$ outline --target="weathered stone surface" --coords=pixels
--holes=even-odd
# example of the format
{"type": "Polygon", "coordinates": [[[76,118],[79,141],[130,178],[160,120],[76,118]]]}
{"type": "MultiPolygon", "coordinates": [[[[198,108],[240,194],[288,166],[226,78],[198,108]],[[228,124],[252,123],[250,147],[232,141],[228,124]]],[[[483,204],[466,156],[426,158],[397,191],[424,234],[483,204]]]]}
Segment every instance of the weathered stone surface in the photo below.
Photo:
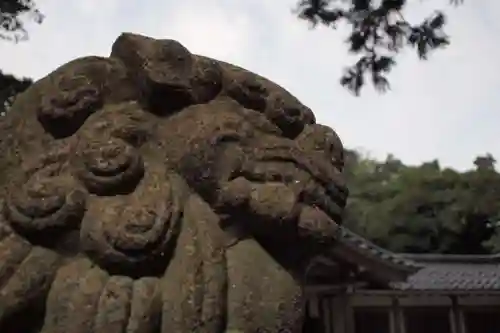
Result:
{"type": "Polygon", "coordinates": [[[64,65],[36,83],[17,99],[10,113],[1,120],[0,163],[0,332],[64,333],[243,332],[297,332],[301,331],[303,269],[308,259],[335,236],[347,195],[341,172],[343,165],[342,143],[333,130],[315,123],[313,112],[282,88],[259,76],[232,65],[192,54],[177,41],[159,40],[132,34],[122,34],[115,43],[110,57],[83,57],[64,65]]]}

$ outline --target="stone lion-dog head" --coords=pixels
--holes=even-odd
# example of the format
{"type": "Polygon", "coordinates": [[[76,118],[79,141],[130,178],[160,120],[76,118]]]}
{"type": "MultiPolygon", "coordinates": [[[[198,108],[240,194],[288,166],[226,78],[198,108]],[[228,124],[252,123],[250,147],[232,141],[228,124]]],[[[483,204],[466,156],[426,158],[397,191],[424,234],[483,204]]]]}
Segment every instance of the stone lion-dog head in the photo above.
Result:
{"type": "Polygon", "coordinates": [[[2,215],[0,229],[0,330],[5,333],[24,331],[49,333],[62,332],[218,332],[228,328],[230,300],[220,306],[209,302],[209,293],[226,292],[228,283],[219,273],[230,270],[227,263],[212,269],[228,248],[247,238],[253,239],[275,258],[299,252],[312,240],[317,243],[331,239],[341,218],[347,194],[341,173],[343,165],[343,149],[341,141],[332,129],[316,124],[313,113],[284,89],[257,75],[231,65],[193,54],[174,40],[159,40],[132,34],[122,34],[115,43],[110,57],[84,57],[67,63],[36,83],[17,99],[13,108],[2,121],[2,215]],[[168,272],[184,270],[179,278],[168,272]]]}

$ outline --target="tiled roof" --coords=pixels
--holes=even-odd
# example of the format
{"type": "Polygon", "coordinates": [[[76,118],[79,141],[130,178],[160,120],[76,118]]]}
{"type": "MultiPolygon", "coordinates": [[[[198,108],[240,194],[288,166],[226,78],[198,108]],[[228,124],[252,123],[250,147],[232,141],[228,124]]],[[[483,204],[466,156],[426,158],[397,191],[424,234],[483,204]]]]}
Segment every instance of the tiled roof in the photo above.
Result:
{"type": "Polygon", "coordinates": [[[496,255],[489,256],[463,255],[404,255],[406,258],[411,259],[423,265],[423,268],[410,276],[406,282],[395,282],[390,285],[395,289],[400,290],[440,290],[444,291],[449,290],[459,291],[486,290],[500,290],[500,257],[496,255]]]}
{"type": "Polygon", "coordinates": [[[402,255],[394,253],[383,248],[358,235],[344,227],[339,227],[340,239],[344,244],[352,246],[365,255],[374,258],[374,259],[383,261],[399,267],[404,270],[408,270],[413,272],[419,269],[420,266],[413,260],[402,255]]]}
{"type": "Polygon", "coordinates": [[[380,247],[344,227],[339,227],[339,240],[344,244],[356,249],[359,253],[388,265],[396,267],[402,271],[410,272],[406,281],[389,283],[392,288],[398,290],[432,291],[443,290],[465,291],[480,290],[500,290],[500,255],[445,255],[423,254],[397,254],[380,247]]]}
{"type": "MultiPolygon", "coordinates": [[[[397,254],[382,248],[344,227],[340,226],[338,241],[359,255],[369,258],[383,266],[390,267],[404,273],[407,277],[405,281],[395,281],[388,283],[394,290],[435,291],[445,291],[449,290],[458,291],[485,291],[500,290],[500,255],[445,255],[423,254],[397,254]]],[[[376,266],[371,268],[377,270],[376,266]]]]}

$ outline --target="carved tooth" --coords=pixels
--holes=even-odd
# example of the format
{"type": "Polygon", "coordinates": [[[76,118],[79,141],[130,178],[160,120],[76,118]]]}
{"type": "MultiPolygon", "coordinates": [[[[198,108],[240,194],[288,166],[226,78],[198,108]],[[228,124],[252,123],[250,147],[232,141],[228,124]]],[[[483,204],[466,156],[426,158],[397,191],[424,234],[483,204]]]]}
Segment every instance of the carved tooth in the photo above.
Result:
{"type": "Polygon", "coordinates": [[[161,314],[161,295],[158,288],[158,278],[142,278],[134,282],[132,292],[132,299],[130,307],[130,316],[127,327],[126,333],[150,333],[157,332],[160,326],[161,314]]]}
{"type": "Polygon", "coordinates": [[[95,333],[94,324],[98,306],[99,298],[108,278],[107,273],[91,263],[88,259],[79,259],[60,269],[55,279],[47,299],[47,309],[42,333],[95,333]]]}
{"type": "Polygon", "coordinates": [[[314,207],[308,206],[304,206],[301,211],[299,218],[298,225],[300,234],[304,237],[310,237],[314,239],[319,242],[330,242],[335,239],[338,228],[338,224],[333,221],[327,214],[320,209],[314,207]]]}
{"type": "Polygon", "coordinates": [[[19,266],[17,270],[3,287],[0,293],[0,322],[11,315],[20,311],[24,308],[40,300],[45,297],[48,291],[59,266],[59,255],[52,251],[39,247],[35,247],[19,266]]]}
{"type": "MultiPolygon", "coordinates": [[[[15,273],[19,266],[28,255],[33,247],[30,244],[15,234],[11,234],[7,236],[0,241],[0,287],[7,283],[11,276],[15,273]]],[[[0,308],[1,313],[3,309],[0,308]]]]}
{"type": "Polygon", "coordinates": [[[238,207],[246,203],[249,199],[252,188],[251,189],[252,184],[244,177],[239,177],[227,183],[220,189],[218,202],[217,204],[223,207],[225,206],[232,207],[238,207]]]}
{"type": "Polygon", "coordinates": [[[287,185],[280,183],[267,183],[263,184],[252,184],[252,191],[250,197],[249,205],[253,212],[259,216],[263,216],[277,221],[286,219],[292,217],[294,209],[297,203],[297,196],[287,185]]]}
{"type": "Polygon", "coordinates": [[[97,315],[95,319],[95,325],[93,333],[120,333],[125,332],[129,318],[131,309],[132,287],[133,281],[131,278],[123,276],[111,276],[101,294],[98,304],[98,308],[97,315]]]}

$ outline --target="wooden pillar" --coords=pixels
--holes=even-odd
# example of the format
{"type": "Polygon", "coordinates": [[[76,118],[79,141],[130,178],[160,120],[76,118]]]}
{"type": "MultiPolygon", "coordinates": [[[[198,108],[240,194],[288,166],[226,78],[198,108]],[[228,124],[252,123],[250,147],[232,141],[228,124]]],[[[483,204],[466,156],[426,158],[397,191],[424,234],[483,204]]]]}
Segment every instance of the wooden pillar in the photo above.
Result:
{"type": "Polygon", "coordinates": [[[458,304],[457,296],[450,296],[452,304],[450,310],[450,323],[451,333],[468,333],[465,324],[465,320],[463,311],[458,304]]]}
{"type": "Polygon", "coordinates": [[[404,313],[399,303],[399,299],[396,297],[392,299],[392,302],[391,307],[389,311],[389,315],[390,333],[406,333],[406,329],[404,313]]]}
{"type": "Polygon", "coordinates": [[[333,323],[333,333],[345,333],[346,331],[345,314],[344,316],[345,310],[345,304],[344,299],[342,295],[337,295],[333,298],[332,302],[333,314],[332,313],[333,323]]]}
{"type": "Polygon", "coordinates": [[[474,333],[472,332],[468,332],[465,320],[465,314],[462,307],[458,307],[458,321],[461,333],[474,333]]]}
{"type": "Polygon", "coordinates": [[[308,312],[310,317],[313,318],[321,318],[321,307],[319,303],[319,300],[317,295],[312,295],[314,296],[310,296],[307,302],[308,306],[308,312]]]}
{"type": "Polygon", "coordinates": [[[345,309],[344,315],[346,324],[345,325],[345,333],[354,333],[355,331],[355,326],[354,309],[351,303],[351,299],[350,295],[353,295],[351,294],[345,294],[343,295],[344,299],[345,309]]]}
{"type": "Polygon", "coordinates": [[[396,333],[396,327],[395,312],[393,308],[391,307],[389,311],[389,332],[392,333],[396,333]]]}
{"type": "Polygon", "coordinates": [[[354,333],[354,321],[353,310],[349,300],[349,295],[345,293],[340,293],[332,298],[332,324],[333,322],[332,329],[333,329],[330,333],[354,333]]]}
{"type": "Polygon", "coordinates": [[[332,301],[330,296],[327,296],[322,299],[321,304],[323,322],[323,326],[325,331],[325,333],[333,333],[334,327],[333,328],[334,323],[332,321],[332,314],[334,310],[332,306],[332,301]]]}
{"type": "Polygon", "coordinates": [[[398,297],[395,300],[396,305],[397,325],[399,329],[398,333],[406,333],[406,327],[405,316],[403,308],[400,306],[398,297]]]}
{"type": "Polygon", "coordinates": [[[456,303],[456,298],[453,296],[451,296],[452,305],[450,308],[449,312],[450,330],[451,332],[449,333],[459,333],[459,325],[455,303],[456,303]]]}

